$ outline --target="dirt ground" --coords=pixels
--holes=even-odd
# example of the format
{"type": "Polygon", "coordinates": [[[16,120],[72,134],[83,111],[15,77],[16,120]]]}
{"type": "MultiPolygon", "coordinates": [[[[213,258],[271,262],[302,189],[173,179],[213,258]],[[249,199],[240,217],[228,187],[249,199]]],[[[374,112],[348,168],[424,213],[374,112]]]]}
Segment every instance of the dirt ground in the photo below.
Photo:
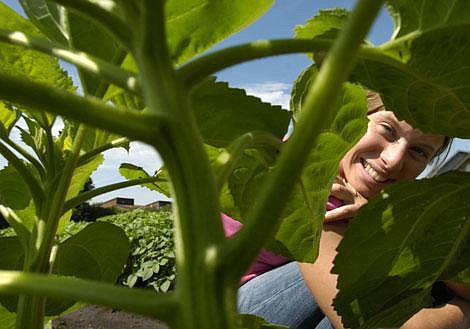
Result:
{"type": "Polygon", "coordinates": [[[52,323],[52,328],[55,329],[166,329],[167,327],[163,322],[140,315],[114,310],[100,306],[90,305],[81,309],[56,319],[52,323]]]}

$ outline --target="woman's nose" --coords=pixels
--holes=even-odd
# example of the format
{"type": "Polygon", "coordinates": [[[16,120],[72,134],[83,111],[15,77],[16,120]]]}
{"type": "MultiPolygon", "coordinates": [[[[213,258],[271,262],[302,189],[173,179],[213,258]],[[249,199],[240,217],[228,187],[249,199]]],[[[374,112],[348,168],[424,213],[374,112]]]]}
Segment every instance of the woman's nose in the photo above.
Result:
{"type": "Polygon", "coordinates": [[[402,169],[406,154],[406,147],[405,143],[400,143],[399,141],[395,141],[395,142],[387,144],[381,153],[381,159],[384,166],[386,170],[392,171],[396,171],[402,169]]]}

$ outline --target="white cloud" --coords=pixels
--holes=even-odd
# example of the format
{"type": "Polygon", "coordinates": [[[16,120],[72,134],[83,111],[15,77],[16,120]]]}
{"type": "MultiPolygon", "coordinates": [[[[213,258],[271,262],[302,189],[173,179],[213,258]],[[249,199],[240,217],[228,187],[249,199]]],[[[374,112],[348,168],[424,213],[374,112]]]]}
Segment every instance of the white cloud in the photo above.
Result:
{"type": "Polygon", "coordinates": [[[246,90],[247,94],[259,97],[265,102],[268,102],[274,105],[281,105],[285,109],[289,109],[291,85],[289,84],[278,82],[265,82],[263,83],[254,83],[238,85],[237,87],[242,88],[246,90]]]}

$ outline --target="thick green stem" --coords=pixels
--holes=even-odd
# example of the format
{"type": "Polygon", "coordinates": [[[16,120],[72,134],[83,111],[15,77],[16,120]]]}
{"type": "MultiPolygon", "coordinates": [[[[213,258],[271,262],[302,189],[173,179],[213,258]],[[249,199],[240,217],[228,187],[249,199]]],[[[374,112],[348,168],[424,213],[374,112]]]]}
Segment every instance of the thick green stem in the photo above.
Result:
{"type": "MultiPolygon", "coordinates": [[[[297,39],[273,40],[261,40],[236,46],[226,48],[200,57],[180,67],[177,71],[177,75],[184,81],[186,86],[191,87],[196,85],[205,78],[225,68],[248,61],[277,55],[297,53],[306,53],[321,50],[329,50],[335,40],[318,38],[313,40],[297,39]]],[[[373,60],[391,65],[400,69],[405,69],[404,64],[386,53],[387,52],[368,46],[360,46],[358,54],[358,58],[373,60]]]]}
{"type": "MultiPolygon", "coordinates": [[[[155,295],[155,293],[137,289],[132,289],[116,286],[110,284],[69,277],[10,271],[0,271],[0,293],[15,295],[19,293],[26,294],[32,294],[46,296],[51,298],[70,299],[96,304],[100,304],[119,309],[151,316],[157,317],[165,321],[171,321],[178,313],[178,306],[174,293],[168,293],[164,295],[155,295]]],[[[29,327],[22,327],[22,329],[26,329],[29,327]]]]}
{"type": "MultiPolygon", "coordinates": [[[[85,139],[86,129],[84,125],[80,125],[76,134],[73,147],[62,171],[57,186],[52,186],[53,190],[48,191],[52,198],[48,200],[47,213],[44,217],[40,218],[33,237],[34,247],[28,250],[28,256],[25,261],[25,269],[27,272],[44,273],[49,273],[50,269],[50,256],[60,218],[65,200],[76,165],[80,151],[82,142],[85,139]]],[[[31,329],[36,328],[41,329],[43,325],[46,300],[44,296],[34,296],[21,296],[18,303],[17,320],[17,328],[26,328],[31,329]]]]}
{"type": "Polygon", "coordinates": [[[157,182],[160,181],[165,182],[167,181],[157,177],[147,177],[143,178],[137,179],[116,183],[100,187],[80,194],[66,201],[63,208],[63,213],[64,213],[73,208],[92,198],[109,192],[128,187],[138,185],[157,182]]]}
{"type": "Polygon", "coordinates": [[[187,101],[188,95],[176,76],[167,49],[164,23],[163,0],[144,0],[141,38],[138,42],[139,47],[134,54],[141,73],[144,98],[151,112],[169,113],[177,119],[159,132],[160,138],[156,143],[152,143],[158,150],[168,170],[172,185],[172,195],[175,201],[175,227],[178,277],[177,294],[181,303],[181,311],[175,324],[175,328],[233,328],[235,324],[235,288],[225,285],[225,279],[220,274],[216,265],[220,246],[224,241],[223,232],[218,207],[215,178],[210,166],[196,123],[187,101]]]}
{"type": "Polygon", "coordinates": [[[377,15],[383,1],[373,0],[359,0],[343,31],[330,51],[314,83],[308,93],[305,103],[305,110],[302,114],[291,137],[283,149],[278,160],[261,193],[253,211],[249,214],[246,225],[234,239],[228,241],[227,247],[224,251],[222,259],[235,275],[234,280],[241,276],[252,260],[255,254],[276,231],[279,225],[279,217],[287,201],[286,195],[290,194],[301,172],[310,151],[319,133],[325,129],[323,117],[325,111],[330,111],[333,103],[339,92],[341,85],[347,78],[355,63],[356,55],[363,40],[372,23],[377,15]],[[252,239],[255,231],[258,239],[252,239]]]}
{"type": "Polygon", "coordinates": [[[41,163],[33,156],[29,153],[23,148],[10,139],[8,138],[1,138],[5,143],[27,160],[35,167],[38,172],[40,176],[44,178],[45,174],[45,169],[41,163]]]}
{"type": "Polygon", "coordinates": [[[133,74],[107,62],[86,53],[66,48],[32,36],[28,36],[21,32],[15,31],[7,31],[0,28],[0,42],[4,42],[18,46],[35,50],[53,56],[55,56],[77,66],[78,68],[99,78],[104,79],[124,89],[139,95],[140,93],[140,86],[138,81],[133,74]]]}
{"type": "Polygon", "coordinates": [[[78,162],[78,166],[80,166],[84,164],[99,154],[113,148],[122,147],[123,147],[129,144],[129,139],[125,137],[122,137],[102,145],[80,156],[78,162]]]}
{"type": "Polygon", "coordinates": [[[151,115],[122,110],[118,108],[107,105],[101,101],[88,97],[81,97],[66,91],[56,88],[5,74],[0,71],[0,98],[14,103],[63,116],[83,123],[134,139],[143,141],[149,143],[154,141],[155,131],[170,120],[168,116],[153,114],[151,115]]]}

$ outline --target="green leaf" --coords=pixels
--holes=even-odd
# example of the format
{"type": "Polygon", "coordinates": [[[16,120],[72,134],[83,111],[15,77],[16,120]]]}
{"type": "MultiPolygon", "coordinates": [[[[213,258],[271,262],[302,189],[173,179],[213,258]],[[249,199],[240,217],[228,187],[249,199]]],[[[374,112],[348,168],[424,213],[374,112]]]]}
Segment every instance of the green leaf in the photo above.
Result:
{"type": "MultiPolygon", "coordinates": [[[[69,46],[95,56],[113,64],[120,65],[125,57],[126,53],[105,29],[86,18],[78,15],[63,7],[44,0],[21,0],[21,3],[28,16],[44,34],[52,40],[64,46],[69,46]]],[[[85,72],[79,70],[82,86],[85,93],[99,97],[101,97],[105,94],[108,84],[85,72]]]]}
{"type": "Polygon", "coordinates": [[[28,17],[42,32],[46,36],[50,39],[62,45],[67,45],[67,40],[69,37],[66,24],[66,20],[64,16],[64,11],[57,5],[49,1],[39,0],[19,0],[20,3],[28,17]]]}
{"type": "Polygon", "coordinates": [[[250,329],[283,329],[288,328],[288,327],[280,325],[274,324],[268,322],[262,318],[254,315],[248,314],[239,314],[237,318],[237,328],[250,329]]]}
{"type": "Polygon", "coordinates": [[[10,165],[0,170],[0,204],[6,206],[15,210],[25,209],[29,204],[31,197],[28,187],[16,170],[10,165]]]}
{"type": "MultiPolygon", "coordinates": [[[[142,178],[153,177],[147,173],[143,168],[129,163],[124,163],[119,166],[119,171],[122,176],[128,180],[132,180],[142,178]]],[[[164,181],[164,182],[160,181],[156,181],[152,183],[141,184],[141,186],[150,189],[148,190],[156,191],[165,195],[168,196],[170,195],[170,189],[168,183],[164,181]]],[[[166,170],[160,169],[152,176],[156,176],[160,180],[164,180],[168,179],[167,176],[166,170]]]]}
{"type": "Polygon", "coordinates": [[[232,34],[239,31],[253,22],[265,13],[272,6],[273,0],[261,0],[257,1],[245,0],[193,0],[185,1],[171,0],[167,2],[166,7],[168,42],[173,59],[177,63],[181,63],[191,58],[207,49],[232,34]],[[211,23],[208,24],[207,18],[210,17],[211,23]]]}
{"type": "Polygon", "coordinates": [[[115,225],[104,222],[97,222],[87,226],[78,233],[60,244],[57,253],[57,260],[59,261],[56,266],[59,274],[81,276],[78,274],[89,275],[99,274],[98,280],[114,283],[121,272],[129,254],[129,242],[123,230],[115,225]],[[88,268],[81,263],[82,257],[89,257],[88,264],[97,264],[97,268],[88,268]]]}
{"type": "Polygon", "coordinates": [[[256,131],[266,131],[281,139],[287,131],[288,126],[290,119],[290,112],[284,110],[279,106],[275,106],[262,102],[259,98],[252,96],[247,96],[243,89],[230,88],[226,82],[215,82],[215,78],[210,78],[196,87],[191,96],[191,102],[199,128],[205,142],[210,145],[217,146],[225,146],[237,137],[245,133],[256,131]]]}
{"type": "Polygon", "coordinates": [[[21,268],[23,264],[22,263],[24,256],[24,251],[18,238],[19,237],[0,237],[0,269],[5,270],[16,270],[21,268]]]}
{"type": "MultiPolygon", "coordinates": [[[[19,126],[20,133],[21,139],[25,145],[29,146],[34,152],[38,159],[43,163],[48,163],[48,151],[47,149],[48,137],[46,133],[46,130],[41,127],[41,123],[24,115],[21,116],[26,123],[29,129],[25,129],[19,126]]],[[[46,125],[50,125],[47,122],[46,125]]]]}
{"type": "Polygon", "coordinates": [[[7,106],[3,103],[0,102],[0,137],[4,137],[5,138],[9,136],[11,130],[19,118],[18,112],[15,111],[8,106],[7,106]]]}
{"type": "Polygon", "coordinates": [[[411,56],[407,64],[387,64],[379,61],[371,60],[360,61],[352,75],[352,79],[360,82],[369,88],[381,93],[385,106],[396,113],[399,118],[405,120],[411,125],[424,131],[451,136],[470,137],[470,76],[469,72],[470,62],[470,23],[462,25],[444,28],[427,32],[414,40],[410,48],[411,56]]]}
{"type": "MultiPolygon", "coordinates": [[[[335,8],[333,9],[319,10],[318,14],[311,18],[303,25],[299,25],[295,27],[295,37],[299,39],[314,39],[319,37],[322,38],[329,38],[334,39],[342,29],[348,16],[348,10],[341,8],[335,8]]],[[[324,53],[318,53],[318,56],[324,57],[324,53]]],[[[319,62],[322,59],[314,55],[319,62]]]]}
{"type": "MultiPolygon", "coordinates": [[[[12,75],[25,77],[35,81],[69,90],[74,90],[71,80],[63,69],[60,68],[57,59],[34,51],[3,44],[0,48],[0,70],[12,75]]],[[[15,31],[21,31],[27,35],[40,36],[40,32],[28,21],[4,4],[0,2],[0,28],[15,31]]],[[[47,114],[39,113],[31,109],[27,111],[44,127],[50,127],[54,120],[54,116],[47,114]]]]}
{"type": "Polygon", "coordinates": [[[388,0],[387,3],[395,24],[395,31],[394,36],[398,38],[416,31],[422,32],[441,27],[458,24],[470,21],[470,3],[466,0],[443,0],[439,1],[425,0],[388,0]]]}
{"type": "MultiPolygon", "coordinates": [[[[0,269],[5,270],[20,270],[23,265],[24,255],[24,251],[21,244],[20,240],[16,237],[0,237],[0,269]]],[[[13,296],[0,296],[0,302],[8,311],[12,312],[16,310],[17,297],[13,296]]],[[[0,324],[3,319],[0,317],[0,324]]]]}
{"type": "Polygon", "coordinates": [[[345,236],[338,248],[338,254],[334,262],[333,273],[339,274],[338,287],[340,291],[334,301],[334,306],[342,317],[345,327],[361,328],[398,327],[408,318],[422,307],[430,306],[430,288],[435,281],[452,279],[456,274],[469,267],[470,261],[470,221],[468,217],[470,205],[467,201],[470,195],[469,173],[451,173],[434,179],[400,183],[391,187],[363,207],[351,223],[345,236]]]}
{"type": "MultiPolygon", "coordinates": [[[[73,48],[78,49],[92,55],[118,66],[122,63],[127,53],[122,48],[107,31],[90,20],[70,12],[68,12],[68,18],[70,37],[70,42],[73,48]]],[[[109,84],[84,71],[79,70],[83,89],[85,93],[102,98],[105,94],[109,84]]]]}
{"type": "Polygon", "coordinates": [[[16,313],[10,312],[0,305],[0,328],[5,329],[15,329],[16,319],[16,313]]]}

